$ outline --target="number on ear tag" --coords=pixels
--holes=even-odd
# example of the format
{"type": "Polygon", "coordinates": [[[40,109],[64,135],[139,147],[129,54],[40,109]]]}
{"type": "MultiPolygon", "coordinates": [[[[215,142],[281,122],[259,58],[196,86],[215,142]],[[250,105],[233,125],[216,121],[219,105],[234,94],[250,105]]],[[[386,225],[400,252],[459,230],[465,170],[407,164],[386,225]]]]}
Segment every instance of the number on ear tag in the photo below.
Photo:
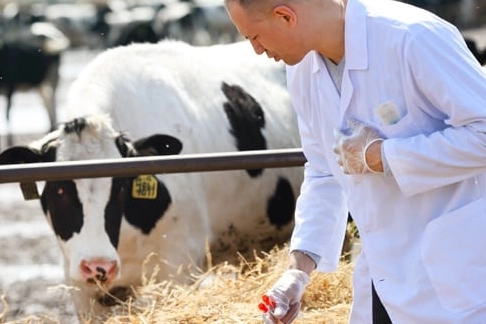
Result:
{"type": "Polygon", "coordinates": [[[154,199],[157,197],[158,185],[158,181],[154,175],[141,175],[133,180],[132,185],[132,197],[136,199],[154,199]]]}
{"type": "Polygon", "coordinates": [[[40,196],[39,195],[36,184],[35,182],[31,182],[29,183],[20,183],[20,187],[24,198],[24,200],[30,200],[39,199],[40,196]]]}

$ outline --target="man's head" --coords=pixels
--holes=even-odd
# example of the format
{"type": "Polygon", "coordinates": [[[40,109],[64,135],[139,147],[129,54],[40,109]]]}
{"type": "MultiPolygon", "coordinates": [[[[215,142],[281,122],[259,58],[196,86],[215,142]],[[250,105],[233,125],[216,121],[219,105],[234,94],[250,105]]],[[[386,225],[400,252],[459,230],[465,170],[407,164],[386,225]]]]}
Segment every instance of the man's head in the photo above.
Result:
{"type": "Polygon", "coordinates": [[[256,53],[260,55],[266,53],[269,58],[273,58],[277,61],[282,60],[287,64],[292,65],[297,64],[309,51],[314,50],[333,60],[340,60],[344,52],[344,9],[346,1],[340,0],[225,0],[225,7],[233,23],[241,34],[250,41],[256,53]]]}
{"type": "Polygon", "coordinates": [[[244,37],[250,41],[256,53],[261,54],[266,53],[269,58],[274,58],[276,61],[281,60],[290,65],[298,63],[307,52],[300,43],[299,30],[301,26],[299,23],[296,10],[294,3],[302,0],[225,0],[225,4],[228,14],[238,30],[244,37]]]}

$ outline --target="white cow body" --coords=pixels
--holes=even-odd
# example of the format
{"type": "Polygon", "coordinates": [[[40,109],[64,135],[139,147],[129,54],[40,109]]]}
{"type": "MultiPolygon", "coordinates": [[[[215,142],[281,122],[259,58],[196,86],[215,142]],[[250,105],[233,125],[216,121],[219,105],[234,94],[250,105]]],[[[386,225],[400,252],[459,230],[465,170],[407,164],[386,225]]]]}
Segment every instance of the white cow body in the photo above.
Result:
{"type": "MultiPolygon", "coordinates": [[[[237,151],[238,135],[244,140],[247,131],[264,119],[264,126],[259,129],[268,149],[293,148],[300,147],[297,124],[285,85],[285,73],[282,65],[255,55],[249,43],[241,43],[203,47],[194,47],[176,41],[165,41],[158,44],[135,44],[106,51],[92,61],[73,84],[68,97],[67,120],[91,115],[78,135],[76,123],[71,124],[70,131],[57,131],[29,146],[33,148],[56,146],[56,161],[115,158],[120,158],[120,148],[113,144],[119,130],[127,133],[130,139],[136,140],[156,134],[166,134],[182,143],[180,154],[207,153],[237,151]],[[228,107],[228,99],[221,89],[223,83],[240,86],[259,104],[264,115],[246,123],[253,106],[244,107],[241,112],[228,107]],[[235,120],[242,123],[238,131],[230,122],[228,112],[235,112],[235,120]],[[104,120],[103,114],[108,114],[113,122],[104,120]],[[55,138],[51,144],[47,138],[55,138]]],[[[80,316],[102,314],[107,308],[92,300],[98,300],[103,292],[85,279],[96,264],[114,274],[103,285],[108,289],[141,284],[144,260],[151,254],[147,276],[151,277],[154,264],[159,264],[158,279],[188,280],[188,275],[184,271],[176,277],[180,265],[203,266],[206,257],[205,244],[210,244],[214,262],[235,257],[237,250],[249,256],[253,250],[266,250],[289,239],[293,224],[293,204],[298,194],[303,175],[302,167],[265,169],[251,176],[247,170],[165,174],[157,176],[170,195],[170,205],[147,232],[127,222],[126,214],[122,219],[118,245],[109,243],[112,238],[105,231],[113,230],[104,216],[110,196],[111,178],[73,179],[75,190],[72,197],[78,197],[82,206],[82,226],[62,236],[55,227],[64,259],[64,269],[67,283],[80,289],[73,292],[73,298],[80,316]],[[269,200],[278,191],[277,211],[269,211],[269,200]],[[286,208],[287,219],[269,219],[269,213],[278,218],[286,208]],[[277,190],[289,184],[292,192],[277,190]]],[[[50,198],[68,192],[69,184],[62,184],[61,189],[53,189],[50,198]]],[[[153,209],[148,208],[136,218],[142,218],[153,209]]],[[[244,150],[253,149],[252,142],[247,141],[244,150]]],[[[51,217],[49,208],[46,214],[51,217]]]]}
{"type": "MultiPolygon", "coordinates": [[[[291,148],[300,147],[297,124],[286,88],[283,66],[254,54],[250,44],[246,42],[233,44],[196,47],[178,41],[167,41],[156,44],[136,44],[107,51],[91,63],[73,85],[69,97],[68,119],[75,117],[105,112],[112,117],[115,129],[128,132],[130,137],[136,139],[156,133],[170,134],[181,140],[184,144],[181,154],[235,151],[234,140],[228,131],[230,127],[226,115],[221,113],[225,98],[220,89],[222,81],[240,85],[254,97],[265,110],[265,117],[268,122],[263,132],[267,141],[268,149],[291,148]],[[94,97],[97,104],[92,104],[94,97]]],[[[301,168],[291,168],[286,170],[268,169],[260,182],[250,179],[244,171],[200,173],[204,186],[203,192],[197,192],[199,201],[207,201],[211,220],[211,234],[226,231],[228,220],[242,232],[251,233],[253,237],[266,236],[275,230],[263,226],[259,229],[247,219],[249,206],[260,214],[264,214],[266,201],[261,199],[261,194],[272,192],[278,175],[284,172],[294,185],[294,191],[297,195],[303,174],[301,168]],[[238,201],[233,198],[239,196],[246,198],[238,201]]],[[[170,176],[178,186],[181,178],[189,176],[179,174],[170,176]]],[[[291,226],[287,226],[282,232],[282,237],[287,237],[291,226]]],[[[255,219],[261,218],[261,215],[255,215],[255,219]]]]}

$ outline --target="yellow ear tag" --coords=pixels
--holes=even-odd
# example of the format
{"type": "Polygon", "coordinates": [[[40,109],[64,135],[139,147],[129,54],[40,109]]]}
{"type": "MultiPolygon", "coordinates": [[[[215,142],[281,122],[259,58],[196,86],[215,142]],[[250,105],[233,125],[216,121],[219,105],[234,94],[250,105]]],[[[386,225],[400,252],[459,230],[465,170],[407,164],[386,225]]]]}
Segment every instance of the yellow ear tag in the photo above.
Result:
{"type": "Polygon", "coordinates": [[[138,199],[154,199],[157,197],[158,185],[157,178],[153,175],[141,175],[133,180],[132,185],[132,197],[138,199]]]}

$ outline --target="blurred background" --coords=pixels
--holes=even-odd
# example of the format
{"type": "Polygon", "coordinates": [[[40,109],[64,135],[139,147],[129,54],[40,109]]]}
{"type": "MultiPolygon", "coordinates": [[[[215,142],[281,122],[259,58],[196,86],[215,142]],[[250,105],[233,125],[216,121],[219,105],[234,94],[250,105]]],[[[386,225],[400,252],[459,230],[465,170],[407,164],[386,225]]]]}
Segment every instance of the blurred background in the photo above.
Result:
{"type": "MultiPolygon", "coordinates": [[[[71,49],[84,48],[99,49],[141,41],[154,42],[167,37],[179,39],[198,45],[231,42],[238,39],[237,33],[228,18],[224,9],[222,0],[0,0],[0,30],[3,34],[12,28],[21,28],[38,21],[51,22],[67,36],[71,42],[71,49]]],[[[454,24],[461,29],[479,27],[486,22],[486,0],[405,0],[407,2],[431,11],[454,24]]]]}
{"type": "Polygon", "coordinates": [[[131,1],[115,0],[63,0],[0,0],[1,23],[4,33],[12,28],[21,28],[38,21],[51,22],[67,36],[71,43],[71,49],[81,48],[100,49],[127,44],[131,42],[155,42],[166,37],[180,39],[193,44],[201,45],[230,42],[237,40],[237,33],[228,18],[222,4],[222,0],[136,0],[131,1]]]}

